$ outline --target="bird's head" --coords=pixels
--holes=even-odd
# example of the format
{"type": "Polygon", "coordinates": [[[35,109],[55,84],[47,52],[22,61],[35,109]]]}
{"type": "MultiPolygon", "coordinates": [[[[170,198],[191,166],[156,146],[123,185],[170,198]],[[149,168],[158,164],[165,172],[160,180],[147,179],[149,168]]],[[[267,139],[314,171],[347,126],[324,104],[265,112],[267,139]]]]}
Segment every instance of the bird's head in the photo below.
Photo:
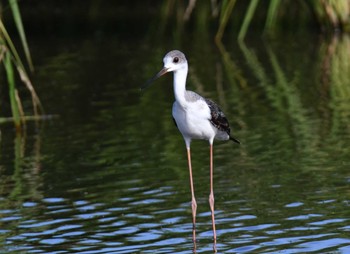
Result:
{"type": "Polygon", "coordinates": [[[155,76],[146,82],[141,88],[142,90],[146,88],[155,80],[161,76],[169,72],[176,72],[180,70],[186,70],[187,72],[188,66],[187,61],[185,56],[181,51],[177,50],[172,50],[165,55],[163,59],[164,66],[162,70],[158,72],[155,76]]]}
{"type": "Polygon", "coordinates": [[[181,69],[187,68],[187,61],[185,56],[181,51],[177,50],[173,50],[173,51],[168,52],[163,59],[164,66],[162,70],[166,70],[166,72],[164,74],[168,72],[175,72],[181,69]]]}

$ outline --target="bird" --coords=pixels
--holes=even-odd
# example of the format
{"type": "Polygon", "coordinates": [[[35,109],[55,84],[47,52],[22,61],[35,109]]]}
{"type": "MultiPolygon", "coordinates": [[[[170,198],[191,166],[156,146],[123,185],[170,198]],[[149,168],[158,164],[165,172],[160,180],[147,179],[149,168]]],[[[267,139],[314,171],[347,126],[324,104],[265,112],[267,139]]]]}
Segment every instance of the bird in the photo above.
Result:
{"type": "Polygon", "coordinates": [[[197,203],[196,203],[193,180],[190,145],[192,140],[199,139],[208,140],[210,149],[210,187],[209,202],[211,213],[212,224],[214,243],[216,243],[216,231],[214,211],[213,169],[213,146],[214,140],[231,140],[236,143],[240,144],[240,141],[231,134],[229,123],[225,115],[218,105],[212,100],[205,98],[194,92],[186,89],[186,83],[188,72],[188,62],[184,54],[178,50],[172,50],[165,55],[163,59],[164,66],[155,76],[147,81],[141,88],[142,91],[149,86],[157,79],[167,73],[173,72],[173,87],[175,98],[172,109],[172,114],[175,124],[181,133],[185,142],[186,147],[190,181],[193,234],[193,241],[196,242],[195,232],[197,203]]]}

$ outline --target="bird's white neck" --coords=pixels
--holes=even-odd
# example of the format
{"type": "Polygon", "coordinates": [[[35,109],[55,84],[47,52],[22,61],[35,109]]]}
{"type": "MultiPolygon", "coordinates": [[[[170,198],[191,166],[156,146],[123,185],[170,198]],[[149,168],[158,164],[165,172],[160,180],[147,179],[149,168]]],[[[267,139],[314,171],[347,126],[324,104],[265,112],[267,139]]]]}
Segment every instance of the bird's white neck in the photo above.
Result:
{"type": "Polygon", "coordinates": [[[185,94],[186,90],[186,82],[188,70],[187,66],[186,68],[180,69],[175,72],[174,73],[173,77],[174,79],[173,86],[175,98],[178,103],[185,108],[186,104],[185,94]]]}

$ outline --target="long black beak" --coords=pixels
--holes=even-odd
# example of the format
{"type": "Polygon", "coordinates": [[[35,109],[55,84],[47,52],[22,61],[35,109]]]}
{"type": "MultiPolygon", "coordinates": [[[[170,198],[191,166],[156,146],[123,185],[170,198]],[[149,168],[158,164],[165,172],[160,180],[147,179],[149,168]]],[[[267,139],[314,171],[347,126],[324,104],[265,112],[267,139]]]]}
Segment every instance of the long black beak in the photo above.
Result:
{"type": "Polygon", "coordinates": [[[155,76],[150,79],[142,86],[141,87],[140,89],[143,90],[150,86],[152,83],[154,81],[160,77],[161,76],[167,73],[169,69],[170,68],[165,68],[165,67],[160,71],[159,71],[155,76]]]}
{"type": "Polygon", "coordinates": [[[241,142],[239,140],[232,136],[230,136],[229,139],[239,144],[241,144],[241,142]]]}

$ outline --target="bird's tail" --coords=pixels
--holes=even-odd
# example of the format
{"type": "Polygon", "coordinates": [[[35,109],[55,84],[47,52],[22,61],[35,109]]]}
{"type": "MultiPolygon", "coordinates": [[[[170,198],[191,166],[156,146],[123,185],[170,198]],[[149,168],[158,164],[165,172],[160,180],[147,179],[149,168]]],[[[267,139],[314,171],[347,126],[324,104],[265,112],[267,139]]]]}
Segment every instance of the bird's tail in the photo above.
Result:
{"type": "Polygon", "coordinates": [[[234,142],[239,143],[237,144],[241,144],[241,142],[239,140],[232,136],[231,136],[228,138],[234,142]]]}

